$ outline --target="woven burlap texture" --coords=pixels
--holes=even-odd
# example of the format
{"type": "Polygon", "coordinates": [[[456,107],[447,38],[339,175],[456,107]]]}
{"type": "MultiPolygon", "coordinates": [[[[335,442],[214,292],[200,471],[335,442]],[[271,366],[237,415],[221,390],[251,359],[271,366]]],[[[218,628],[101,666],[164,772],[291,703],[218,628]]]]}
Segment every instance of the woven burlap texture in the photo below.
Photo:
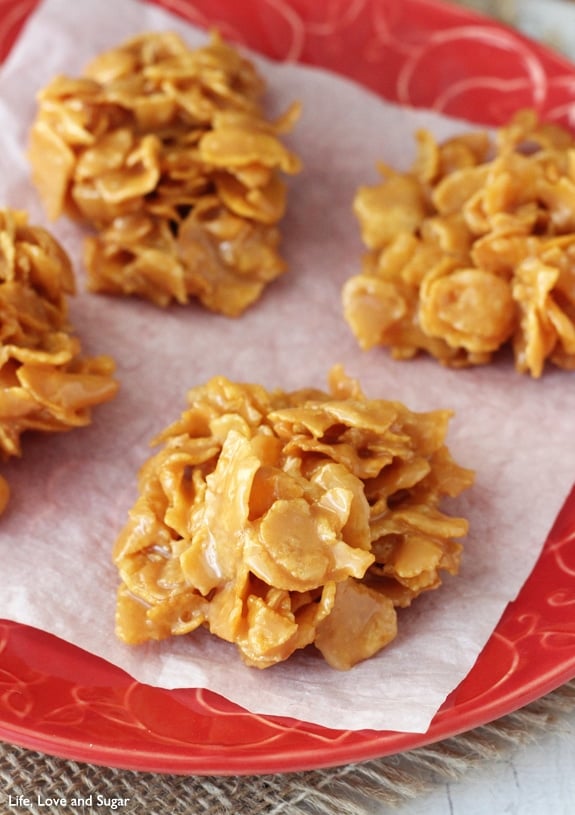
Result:
{"type": "Polygon", "coordinates": [[[165,775],[110,769],[56,758],[0,743],[0,812],[37,815],[89,815],[90,811],[108,813],[110,809],[67,804],[65,808],[33,804],[39,794],[45,803],[49,797],[79,798],[122,798],[130,800],[116,810],[121,815],[264,815],[371,815],[429,792],[437,785],[448,780],[457,780],[477,766],[508,758],[519,746],[548,732],[568,726],[563,715],[575,711],[575,685],[575,680],[516,712],[461,735],[398,755],[332,769],[259,776],[208,777],[165,775]],[[32,806],[17,806],[18,795],[32,799],[32,806]]]}

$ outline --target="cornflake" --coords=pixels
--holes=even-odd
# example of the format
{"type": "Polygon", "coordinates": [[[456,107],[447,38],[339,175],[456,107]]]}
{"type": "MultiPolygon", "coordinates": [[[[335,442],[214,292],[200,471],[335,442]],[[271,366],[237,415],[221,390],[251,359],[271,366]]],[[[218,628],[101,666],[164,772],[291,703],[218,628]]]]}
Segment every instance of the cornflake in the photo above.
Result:
{"type": "Polygon", "coordinates": [[[439,587],[442,572],[457,574],[462,547],[456,540],[467,534],[468,521],[444,514],[438,506],[444,496],[456,496],[472,484],[473,474],[454,463],[444,441],[451,412],[444,410],[415,414],[398,402],[366,399],[357,384],[336,367],[331,371],[329,393],[311,389],[285,393],[217,377],[188,392],[188,409],[154,441],[162,447],[141,467],[138,497],[115,544],[114,559],[121,577],[116,618],[118,636],[131,644],[191,633],[201,627],[236,645],[246,665],[266,669],[313,643],[332,667],[345,670],[377,653],[394,639],[397,629],[397,607],[406,607],[421,593],[439,587]]]}
{"type": "Polygon", "coordinates": [[[559,126],[539,122],[533,111],[522,111],[491,140],[485,133],[471,132],[438,144],[428,130],[417,133],[418,154],[410,173],[402,174],[382,165],[383,181],[374,187],[360,187],[353,203],[367,251],[361,273],[349,279],[343,289],[344,315],[362,348],[387,345],[396,359],[410,359],[420,351],[428,352],[445,365],[457,367],[486,364],[506,345],[512,348],[517,371],[539,378],[547,361],[564,369],[575,370],[575,139],[559,126]]]}
{"type": "Polygon", "coordinates": [[[78,79],[58,76],[39,94],[38,116],[32,127],[29,153],[33,177],[49,216],[54,219],[64,213],[97,229],[97,234],[87,238],[85,254],[89,288],[96,292],[142,296],[160,306],[197,298],[209,309],[236,317],[258,298],[265,286],[286,270],[279,252],[279,224],[286,207],[286,187],[281,175],[298,173],[301,161],[282,143],[280,136],[291,129],[300,112],[296,103],[277,121],[267,121],[260,105],[265,84],[253,65],[215,34],[208,45],[191,51],[175,33],[146,33],[98,56],[78,79]]]}
{"type": "MultiPolygon", "coordinates": [[[[116,394],[118,386],[113,377],[114,363],[109,356],[82,357],[80,341],[72,335],[68,317],[67,297],[74,293],[74,277],[69,258],[59,243],[44,228],[29,225],[25,212],[0,209],[0,460],[21,455],[21,436],[26,430],[60,432],[90,424],[92,407],[109,400],[116,394]]],[[[10,495],[6,479],[0,478],[0,510],[6,506],[10,495]]]]}

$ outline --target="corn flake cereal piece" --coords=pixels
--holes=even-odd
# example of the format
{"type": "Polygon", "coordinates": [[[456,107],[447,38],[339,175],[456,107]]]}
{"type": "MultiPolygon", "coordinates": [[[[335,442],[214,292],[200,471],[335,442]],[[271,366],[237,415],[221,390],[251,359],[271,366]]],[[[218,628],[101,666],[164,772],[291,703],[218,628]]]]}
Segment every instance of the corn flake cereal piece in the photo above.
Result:
{"type": "Polygon", "coordinates": [[[361,347],[388,346],[395,359],[410,359],[423,350],[452,368],[486,364],[506,345],[513,349],[516,370],[540,378],[547,362],[564,369],[575,370],[575,294],[573,263],[575,248],[575,139],[558,125],[540,123],[532,111],[522,111],[491,140],[485,133],[467,133],[439,144],[427,130],[417,134],[418,153],[410,173],[400,174],[382,165],[383,181],[374,187],[359,188],[353,205],[367,250],[360,273],[347,280],[342,293],[344,315],[361,347]]]}
{"type": "Polygon", "coordinates": [[[160,448],[142,467],[139,478],[139,495],[116,542],[113,556],[121,577],[115,623],[120,639],[133,644],[192,632],[202,627],[236,646],[245,664],[264,669],[284,660],[297,651],[313,643],[332,667],[345,670],[377,653],[396,637],[397,607],[408,606],[419,593],[439,587],[442,572],[457,574],[467,520],[444,515],[439,506],[444,496],[456,496],[472,484],[473,474],[454,463],[445,444],[450,411],[415,414],[399,403],[367,399],[338,366],[331,371],[329,392],[311,389],[285,393],[217,377],[189,391],[187,410],[154,441],[160,448]]]}
{"type": "Polygon", "coordinates": [[[283,144],[281,136],[292,128],[300,112],[297,103],[275,122],[265,118],[261,103],[265,85],[252,63],[214,35],[208,45],[191,51],[175,33],[147,33],[134,38],[94,59],[81,78],[56,77],[38,96],[39,108],[31,133],[29,156],[34,180],[50,218],[64,214],[91,225],[97,232],[87,239],[85,256],[89,288],[97,292],[145,297],[160,306],[197,298],[205,307],[231,317],[239,315],[259,298],[265,286],[286,270],[279,252],[279,223],[286,209],[286,186],[282,176],[299,172],[300,160],[283,144]]]}
{"type": "MultiPolygon", "coordinates": [[[[69,258],[59,243],[43,228],[29,225],[26,213],[3,209],[0,213],[0,459],[21,455],[21,435],[27,430],[58,432],[90,424],[92,407],[113,398],[119,386],[113,378],[114,362],[107,356],[83,357],[79,340],[72,334],[67,314],[67,297],[74,293],[74,277],[69,258]]],[[[7,487],[0,484],[0,504],[7,502],[7,487]]]]}
{"type": "Polygon", "coordinates": [[[10,487],[7,481],[4,477],[0,475],[0,515],[2,515],[6,508],[8,504],[10,496],[10,487]]]}

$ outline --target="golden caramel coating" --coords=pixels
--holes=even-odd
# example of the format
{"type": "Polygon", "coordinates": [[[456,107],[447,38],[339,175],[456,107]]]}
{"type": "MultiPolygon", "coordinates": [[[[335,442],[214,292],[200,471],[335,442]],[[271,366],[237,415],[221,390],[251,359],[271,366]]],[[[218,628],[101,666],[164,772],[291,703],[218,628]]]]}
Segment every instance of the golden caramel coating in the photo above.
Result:
{"type": "Polygon", "coordinates": [[[217,377],[188,392],[188,409],[154,441],[162,447],[141,467],[138,497],[115,544],[114,559],[121,577],[116,618],[117,635],[130,644],[192,632],[202,626],[222,639],[235,643],[245,664],[263,669],[288,658],[295,651],[314,643],[332,667],[344,670],[382,650],[397,635],[397,606],[408,606],[416,596],[441,584],[441,571],[457,574],[462,546],[455,539],[467,534],[467,520],[446,516],[438,507],[444,496],[456,496],[472,484],[473,474],[454,463],[444,443],[450,412],[413,413],[399,403],[367,399],[338,366],[330,373],[330,393],[310,389],[287,393],[217,377]]]}
{"type": "Polygon", "coordinates": [[[8,504],[10,496],[10,489],[9,485],[7,481],[4,477],[0,475],[0,515],[2,515],[8,504]]]}
{"type": "MultiPolygon", "coordinates": [[[[83,357],[79,340],[72,335],[68,319],[67,297],[74,292],[74,278],[69,259],[59,243],[43,228],[29,225],[25,212],[0,210],[0,459],[21,455],[21,434],[27,430],[57,432],[90,424],[92,407],[110,399],[116,394],[118,384],[113,378],[114,364],[110,357],[83,357]]],[[[8,494],[6,485],[0,485],[0,504],[6,503],[8,494]]]]}
{"type": "Polygon", "coordinates": [[[385,345],[396,359],[407,359],[424,350],[446,365],[456,367],[489,363],[501,347],[512,347],[517,370],[538,378],[547,362],[573,371],[575,364],[575,139],[559,126],[539,123],[533,111],[522,111],[491,140],[483,133],[468,133],[438,144],[428,131],[417,133],[418,155],[410,172],[401,174],[382,166],[385,178],[378,186],[359,188],[353,205],[367,250],[361,273],[347,280],[342,294],[345,317],[362,348],[385,345]]]}
{"type": "Polygon", "coordinates": [[[51,219],[64,214],[92,225],[98,232],[87,240],[85,257],[91,291],[142,296],[161,306],[197,298],[210,310],[237,317],[260,296],[265,286],[286,270],[279,252],[279,223],[286,209],[286,188],[282,175],[300,172],[300,160],[281,142],[281,135],[291,129],[300,112],[296,104],[276,121],[266,120],[260,103],[265,84],[252,64],[215,35],[207,46],[192,51],[173,33],[142,34],[96,58],[79,79],[56,77],[39,95],[39,110],[31,132],[29,155],[34,180],[51,219]]]}

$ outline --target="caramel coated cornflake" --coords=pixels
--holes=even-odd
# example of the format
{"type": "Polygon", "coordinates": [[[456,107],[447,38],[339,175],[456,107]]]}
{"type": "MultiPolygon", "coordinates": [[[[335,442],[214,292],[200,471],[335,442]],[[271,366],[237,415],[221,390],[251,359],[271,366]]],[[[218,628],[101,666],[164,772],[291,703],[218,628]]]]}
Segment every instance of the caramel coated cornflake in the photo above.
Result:
{"type": "Polygon", "coordinates": [[[207,46],[191,51],[175,33],[143,34],[96,58],[79,79],[58,76],[39,95],[39,110],[32,130],[29,154],[35,182],[51,219],[64,214],[93,226],[98,232],[87,240],[85,256],[91,291],[142,296],[161,306],[197,298],[209,309],[236,317],[259,297],[264,287],[282,273],[286,266],[279,254],[279,224],[286,207],[286,188],[282,176],[299,172],[300,160],[282,144],[281,134],[291,129],[300,112],[295,104],[277,121],[266,120],[260,103],[265,84],[252,64],[215,35],[207,46]]]}
{"type": "Polygon", "coordinates": [[[161,306],[197,298],[211,310],[236,317],[259,297],[264,287],[286,269],[278,250],[280,237],[278,227],[286,206],[286,190],[282,175],[299,172],[300,160],[281,143],[281,134],[290,129],[300,113],[295,104],[277,121],[266,120],[260,103],[265,84],[252,64],[215,35],[207,46],[192,51],[175,33],[143,33],[95,59],[79,79],[57,76],[39,95],[39,111],[32,129],[29,154],[35,182],[51,219],[63,213],[92,225],[98,232],[87,240],[86,253],[89,286],[93,291],[142,296],[161,306]]]}
{"type": "MultiPolygon", "coordinates": [[[[29,225],[27,216],[21,211],[0,210],[0,460],[21,455],[21,434],[27,430],[58,432],[90,424],[92,407],[110,399],[116,394],[118,385],[113,378],[114,362],[107,356],[83,357],[79,340],[72,335],[68,317],[67,297],[74,293],[74,277],[69,258],[57,241],[44,228],[29,225]]],[[[0,479],[0,506],[7,503],[9,491],[6,481],[0,479]]]]}
{"type": "Polygon", "coordinates": [[[439,587],[442,571],[457,574],[462,546],[454,540],[467,534],[468,521],[443,514],[438,505],[444,496],[456,496],[472,484],[473,475],[453,461],[444,443],[450,412],[445,410],[416,414],[397,402],[367,399],[356,384],[335,367],[330,374],[330,391],[269,392],[255,384],[236,384],[220,376],[188,392],[188,409],[154,441],[162,447],[144,465],[139,476],[139,496],[116,543],[113,557],[121,575],[117,609],[117,633],[128,644],[186,634],[202,627],[237,646],[245,664],[263,669],[288,658],[295,651],[313,643],[332,667],[344,670],[378,652],[396,637],[397,607],[407,607],[418,594],[439,587]]]}
{"type": "Polygon", "coordinates": [[[428,131],[418,133],[418,156],[410,172],[401,174],[382,166],[383,180],[378,186],[360,188],[353,203],[367,250],[361,273],[349,279],[343,290],[344,314],[362,348],[387,345],[396,359],[409,359],[420,351],[427,351],[445,365],[461,367],[489,363],[500,348],[512,347],[517,371],[539,378],[547,361],[564,369],[575,370],[575,139],[559,126],[539,123],[534,113],[523,111],[491,141],[484,133],[469,133],[438,144],[428,131]]]}

